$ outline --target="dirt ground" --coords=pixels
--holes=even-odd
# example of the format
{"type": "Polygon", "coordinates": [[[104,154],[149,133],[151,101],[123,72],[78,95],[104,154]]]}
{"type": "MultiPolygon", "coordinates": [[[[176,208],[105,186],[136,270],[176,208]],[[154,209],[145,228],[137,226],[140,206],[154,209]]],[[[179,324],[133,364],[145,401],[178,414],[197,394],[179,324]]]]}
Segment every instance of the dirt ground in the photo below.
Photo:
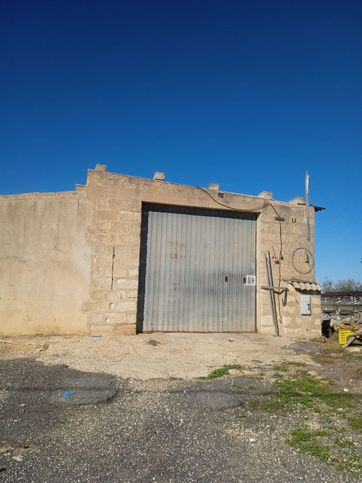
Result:
{"type": "Polygon", "coordinates": [[[55,482],[190,482],[261,482],[280,483],[321,481],[333,483],[362,481],[362,344],[342,350],[335,337],[328,341],[307,341],[247,334],[151,334],[124,338],[67,337],[4,338],[0,340],[0,479],[6,482],[50,481],[55,482]]]}
{"type": "Polygon", "coordinates": [[[158,333],[124,337],[36,337],[0,339],[0,357],[24,357],[30,355],[47,364],[65,364],[74,369],[93,372],[103,372],[121,377],[146,380],[156,378],[175,378],[190,379],[205,376],[213,369],[228,364],[248,364],[258,360],[264,363],[290,362],[311,363],[312,359],[310,354],[316,351],[318,346],[313,342],[255,334],[212,334],[158,333]]]}

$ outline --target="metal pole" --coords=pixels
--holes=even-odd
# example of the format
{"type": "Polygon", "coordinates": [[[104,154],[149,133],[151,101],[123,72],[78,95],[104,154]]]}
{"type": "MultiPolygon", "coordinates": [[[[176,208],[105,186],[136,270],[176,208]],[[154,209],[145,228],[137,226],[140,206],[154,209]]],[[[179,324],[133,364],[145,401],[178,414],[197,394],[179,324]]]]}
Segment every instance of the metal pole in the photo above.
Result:
{"type": "MultiPolygon", "coordinates": [[[[271,265],[269,265],[267,256],[265,256],[266,270],[267,268],[268,283],[272,312],[273,321],[275,332],[276,335],[279,336],[279,328],[277,318],[275,299],[274,292],[274,287],[272,274],[271,269],[271,265]]],[[[268,251],[269,257],[270,259],[270,254],[268,251]]]]}

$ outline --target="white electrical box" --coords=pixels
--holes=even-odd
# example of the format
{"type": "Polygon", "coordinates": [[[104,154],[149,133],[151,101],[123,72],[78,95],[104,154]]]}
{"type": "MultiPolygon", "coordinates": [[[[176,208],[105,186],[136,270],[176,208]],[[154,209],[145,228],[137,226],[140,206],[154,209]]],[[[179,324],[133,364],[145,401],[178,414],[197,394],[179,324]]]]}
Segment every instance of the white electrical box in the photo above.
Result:
{"type": "Polygon", "coordinates": [[[300,307],[301,315],[311,315],[311,300],[310,295],[301,294],[300,297],[300,307]]]}
{"type": "Polygon", "coordinates": [[[256,284],[256,276],[254,275],[245,275],[243,278],[243,284],[247,286],[255,286],[256,284]]]}

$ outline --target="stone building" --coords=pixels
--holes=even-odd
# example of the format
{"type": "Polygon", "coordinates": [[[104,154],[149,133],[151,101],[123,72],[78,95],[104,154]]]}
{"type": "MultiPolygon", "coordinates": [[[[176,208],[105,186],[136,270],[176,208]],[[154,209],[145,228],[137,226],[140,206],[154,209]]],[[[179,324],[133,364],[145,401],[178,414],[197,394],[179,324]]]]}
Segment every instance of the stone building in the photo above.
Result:
{"type": "Polygon", "coordinates": [[[2,228],[0,234],[0,334],[5,335],[28,334],[132,334],[149,331],[254,332],[312,338],[320,334],[320,286],[315,282],[314,261],[314,214],[318,207],[306,207],[302,197],[288,202],[273,201],[271,192],[264,192],[255,197],[222,191],[218,185],[210,185],[207,189],[180,185],[165,181],[162,173],[156,173],[153,180],[108,173],[104,165],[97,165],[95,170],[89,170],[86,185],[77,185],[75,192],[25,194],[0,196],[0,218],[2,228]]]}

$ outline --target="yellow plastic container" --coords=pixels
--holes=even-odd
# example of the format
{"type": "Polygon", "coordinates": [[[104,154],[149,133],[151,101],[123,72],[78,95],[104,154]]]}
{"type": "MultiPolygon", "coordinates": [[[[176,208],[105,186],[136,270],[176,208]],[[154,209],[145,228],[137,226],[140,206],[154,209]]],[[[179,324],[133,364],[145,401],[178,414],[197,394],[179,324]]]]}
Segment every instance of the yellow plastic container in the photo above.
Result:
{"type": "Polygon", "coordinates": [[[339,332],[339,344],[344,345],[347,341],[349,337],[355,334],[355,332],[351,330],[345,329],[340,329],[339,332]]]}

